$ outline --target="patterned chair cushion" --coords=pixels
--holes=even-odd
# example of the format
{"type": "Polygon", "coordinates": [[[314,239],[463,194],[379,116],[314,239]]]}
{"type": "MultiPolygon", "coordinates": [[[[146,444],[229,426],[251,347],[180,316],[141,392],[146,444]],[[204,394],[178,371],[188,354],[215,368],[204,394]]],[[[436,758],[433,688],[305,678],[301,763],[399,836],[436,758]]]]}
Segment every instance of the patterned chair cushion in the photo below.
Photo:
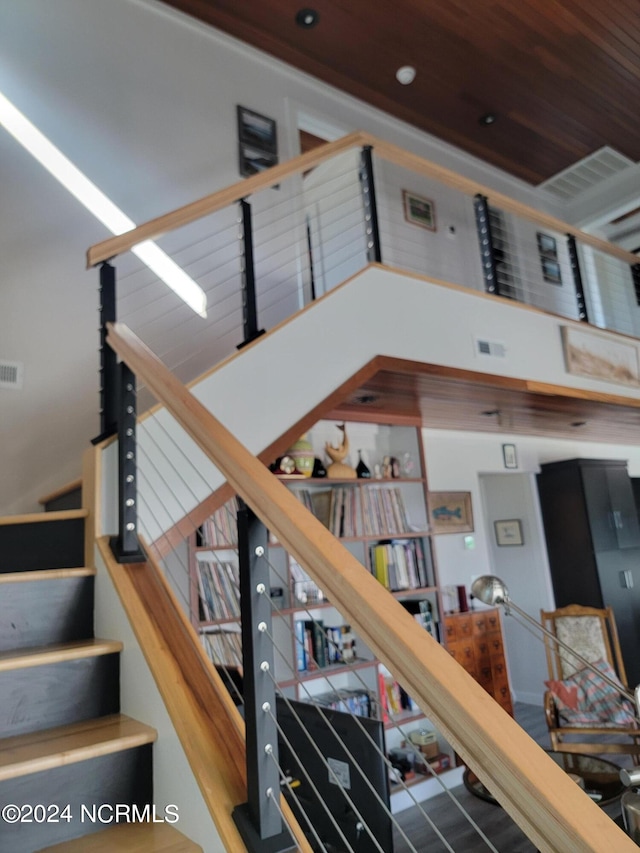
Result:
{"type": "MultiPolygon", "coordinates": [[[[588,661],[606,660],[607,656],[606,645],[603,635],[602,621],[596,616],[566,616],[555,618],[555,629],[558,639],[570,648],[578,650],[582,657],[588,661]]],[[[565,679],[582,668],[583,664],[564,649],[560,648],[559,652],[561,668],[561,674],[565,679]]]]}
{"type": "MultiPolygon", "coordinates": [[[[596,672],[586,668],[576,672],[564,681],[548,681],[544,683],[553,695],[561,719],[566,725],[577,726],[618,727],[636,726],[636,721],[633,703],[597,673],[602,673],[619,683],[616,673],[607,661],[600,659],[593,662],[596,672]]],[[[620,683],[620,691],[625,690],[620,683]]]]}

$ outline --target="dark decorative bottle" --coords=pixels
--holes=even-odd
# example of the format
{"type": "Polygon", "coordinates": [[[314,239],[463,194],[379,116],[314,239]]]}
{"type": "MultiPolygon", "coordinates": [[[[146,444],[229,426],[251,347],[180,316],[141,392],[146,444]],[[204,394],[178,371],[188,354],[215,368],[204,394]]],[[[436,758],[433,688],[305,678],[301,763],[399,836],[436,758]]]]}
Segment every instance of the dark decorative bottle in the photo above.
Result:
{"type": "Polygon", "coordinates": [[[358,449],[358,463],[356,469],[357,477],[363,479],[370,479],[372,475],[370,470],[363,460],[362,457],[362,451],[358,449]]]}

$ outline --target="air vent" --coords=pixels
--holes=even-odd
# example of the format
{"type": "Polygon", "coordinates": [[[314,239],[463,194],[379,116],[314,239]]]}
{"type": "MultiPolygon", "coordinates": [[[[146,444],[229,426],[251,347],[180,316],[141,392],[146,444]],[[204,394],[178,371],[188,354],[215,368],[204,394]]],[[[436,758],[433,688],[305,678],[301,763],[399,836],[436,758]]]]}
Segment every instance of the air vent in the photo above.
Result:
{"type": "Polygon", "coordinates": [[[635,165],[633,161],[606,145],[597,151],[539,185],[539,189],[543,189],[550,192],[562,200],[569,201],[573,200],[592,187],[604,182],[612,176],[621,172],[635,165]]]}
{"type": "Polygon", "coordinates": [[[9,388],[17,390],[22,389],[23,381],[23,364],[18,362],[0,361],[0,388],[9,388]]]}
{"type": "Polygon", "coordinates": [[[475,340],[476,348],[476,354],[481,356],[501,358],[506,358],[506,346],[502,343],[479,338],[475,340]]]}

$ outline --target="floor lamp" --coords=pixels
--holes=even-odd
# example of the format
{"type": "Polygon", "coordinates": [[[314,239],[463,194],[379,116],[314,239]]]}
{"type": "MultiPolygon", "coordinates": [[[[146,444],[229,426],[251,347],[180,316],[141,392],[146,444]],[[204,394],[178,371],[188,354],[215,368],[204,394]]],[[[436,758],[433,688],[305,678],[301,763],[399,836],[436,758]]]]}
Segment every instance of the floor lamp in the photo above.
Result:
{"type": "MultiPolygon", "coordinates": [[[[484,575],[475,579],[471,586],[471,593],[474,598],[489,606],[502,606],[506,615],[510,615],[523,626],[536,636],[536,632],[549,638],[561,648],[568,652],[586,668],[592,671],[627,698],[631,700],[636,710],[636,716],[640,721],[640,684],[633,692],[626,689],[618,682],[612,679],[596,668],[593,664],[556,636],[512,601],[505,583],[498,577],[491,575],[484,575]]],[[[542,640],[542,635],[537,638],[542,640]]]]}

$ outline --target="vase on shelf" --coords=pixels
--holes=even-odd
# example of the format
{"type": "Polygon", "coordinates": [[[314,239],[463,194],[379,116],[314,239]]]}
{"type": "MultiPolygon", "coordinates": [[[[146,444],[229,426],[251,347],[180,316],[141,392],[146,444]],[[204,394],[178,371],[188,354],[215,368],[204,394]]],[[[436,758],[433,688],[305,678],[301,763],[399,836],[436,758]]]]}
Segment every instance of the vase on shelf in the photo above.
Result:
{"type": "Polygon", "coordinates": [[[362,450],[358,450],[358,463],[355,470],[358,478],[365,479],[371,479],[371,471],[362,458],[362,450]]]}
{"type": "Polygon", "coordinates": [[[312,445],[308,439],[305,433],[291,447],[286,453],[294,460],[296,472],[310,478],[313,472],[315,457],[312,445]]]}

